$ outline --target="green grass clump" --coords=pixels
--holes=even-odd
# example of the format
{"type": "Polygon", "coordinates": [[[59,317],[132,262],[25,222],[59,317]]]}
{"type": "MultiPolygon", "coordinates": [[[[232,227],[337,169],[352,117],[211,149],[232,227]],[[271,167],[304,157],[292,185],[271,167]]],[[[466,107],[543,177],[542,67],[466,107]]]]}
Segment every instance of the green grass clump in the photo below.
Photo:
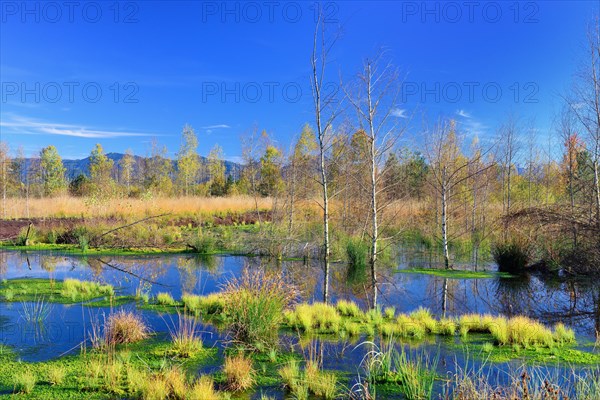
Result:
{"type": "Polygon", "coordinates": [[[327,400],[332,400],[338,397],[337,377],[334,373],[321,370],[316,363],[308,362],[305,368],[305,381],[307,382],[308,390],[317,397],[327,400]]]}
{"type": "Polygon", "coordinates": [[[201,302],[202,296],[186,293],[184,293],[181,299],[184,306],[186,308],[190,311],[195,312],[199,312],[201,307],[201,302]]]}
{"type": "Polygon", "coordinates": [[[298,360],[290,360],[283,366],[278,371],[284,385],[296,399],[308,399],[310,392],[318,398],[327,399],[336,399],[339,395],[339,391],[337,377],[334,373],[321,370],[315,362],[308,361],[303,371],[300,367],[298,360]]]}
{"type": "Polygon", "coordinates": [[[349,280],[354,282],[361,281],[365,278],[365,274],[367,266],[367,259],[369,251],[369,245],[360,239],[354,239],[350,238],[346,244],[346,255],[348,262],[348,274],[349,280]]]}
{"type": "Polygon", "coordinates": [[[391,306],[393,307],[386,307],[384,310],[384,317],[387,319],[394,319],[396,310],[395,307],[391,306]]]}
{"type": "Polygon", "coordinates": [[[495,317],[488,315],[469,314],[459,317],[459,327],[461,335],[465,336],[470,332],[487,333],[491,334],[497,344],[504,346],[514,346],[526,348],[542,346],[543,347],[551,347],[575,342],[575,336],[573,331],[560,324],[556,325],[554,333],[542,324],[529,318],[522,316],[516,316],[509,319],[501,316],[495,317]]]}
{"type": "Polygon", "coordinates": [[[337,303],[336,308],[340,315],[344,316],[353,317],[359,317],[363,314],[360,308],[355,302],[347,300],[339,300],[337,303]]]}
{"type": "Polygon", "coordinates": [[[125,380],[125,384],[127,388],[127,392],[134,398],[141,397],[146,383],[147,379],[148,372],[134,365],[127,363],[125,367],[125,371],[126,375],[125,380]]]}
{"type": "Polygon", "coordinates": [[[426,334],[426,330],[423,324],[419,322],[413,320],[410,316],[404,314],[400,314],[396,319],[397,325],[396,333],[402,337],[411,337],[417,339],[422,339],[426,334]]]}
{"type": "Polygon", "coordinates": [[[162,400],[169,399],[208,399],[217,398],[211,381],[201,378],[191,385],[190,384],[188,377],[183,369],[177,366],[171,366],[157,372],[151,373],[146,379],[141,391],[141,397],[144,399],[158,399],[162,400]]]}
{"type": "Polygon", "coordinates": [[[194,238],[193,242],[190,247],[194,250],[193,251],[199,254],[210,254],[215,252],[217,248],[217,244],[215,238],[211,235],[207,233],[198,232],[198,236],[194,238]]]}
{"type": "Polygon", "coordinates": [[[490,353],[494,350],[494,346],[493,343],[489,342],[485,342],[482,346],[482,351],[485,353],[490,353]]]}
{"type": "Polygon", "coordinates": [[[182,358],[189,358],[194,356],[203,349],[203,344],[197,330],[197,318],[184,315],[178,315],[178,325],[176,329],[170,329],[170,334],[172,342],[172,350],[175,355],[182,358]]]}
{"type": "Polygon", "coordinates": [[[182,302],[187,309],[192,312],[207,315],[219,314],[223,312],[225,302],[222,293],[214,293],[204,296],[202,296],[185,293],[182,296],[182,302]]]}
{"type": "Polygon", "coordinates": [[[31,394],[33,391],[37,383],[37,377],[35,373],[29,369],[25,370],[16,372],[13,376],[13,389],[14,393],[31,394]]]}
{"type": "Polygon", "coordinates": [[[12,302],[14,299],[15,294],[14,293],[12,289],[7,289],[3,292],[4,300],[8,302],[12,302]]]}
{"type": "Polygon", "coordinates": [[[437,332],[441,335],[450,336],[454,336],[457,330],[457,324],[454,319],[447,318],[443,318],[438,321],[437,326],[437,332]]]}
{"type": "Polygon", "coordinates": [[[156,303],[160,305],[168,306],[172,306],[177,305],[177,303],[174,299],[170,293],[164,292],[162,292],[157,294],[156,299],[156,303]]]}
{"type": "Polygon", "coordinates": [[[382,313],[380,308],[374,308],[376,309],[371,309],[366,312],[365,314],[365,318],[366,322],[374,327],[374,328],[379,329],[382,325],[384,322],[384,317],[382,313]]]}
{"type": "Polygon", "coordinates": [[[399,335],[398,334],[398,329],[396,324],[387,322],[380,326],[380,330],[381,334],[385,337],[390,337],[399,335]]]}
{"type": "Polygon", "coordinates": [[[134,343],[148,338],[149,334],[149,329],[139,315],[133,313],[133,312],[121,310],[110,315],[107,319],[104,326],[104,344],[108,346],[112,346],[117,344],[134,343]]]}
{"type": "Polygon", "coordinates": [[[282,366],[278,371],[278,373],[282,380],[283,384],[293,392],[299,384],[300,374],[300,366],[298,360],[292,359],[282,366]]]}
{"type": "Polygon", "coordinates": [[[494,323],[489,325],[489,333],[494,337],[498,344],[502,345],[506,345],[510,344],[510,337],[508,327],[508,320],[503,317],[499,317],[495,319],[494,323]]]}
{"type": "Polygon", "coordinates": [[[227,380],[228,389],[235,391],[241,391],[249,389],[254,385],[255,381],[254,377],[255,373],[252,364],[252,360],[243,356],[243,353],[232,357],[226,357],[223,370],[227,380]]]}
{"type": "Polygon", "coordinates": [[[351,336],[356,336],[360,335],[362,328],[361,324],[356,322],[346,321],[345,322],[343,326],[344,331],[348,333],[351,336]]]}
{"type": "Polygon", "coordinates": [[[63,281],[62,286],[62,291],[61,293],[63,297],[69,298],[73,301],[80,301],[105,296],[114,296],[114,288],[110,285],[103,285],[96,282],[86,281],[82,281],[75,279],[68,278],[63,281]]]}
{"type": "Polygon", "coordinates": [[[324,303],[317,302],[312,304],[300,304],[291,312],[286,314],[287,323],[292,327],[299,329],[305,332],[309,332],[316,331],[322,333],[335,333],[339,331],[342,323],[342,318],[334,306],[324,303]]]}
{"type": "Polygon", "coordinates": [[[412,320],[422,325],[426,333],[436,333],[437,331],[438,323],[433,317],[431,313],[427,308],[420,307],[409,315],[412,320]]]}
{"type": "Polygon", "coordinates": [[[47,378],[48,382],[52,385],[61,385],[64,381],[66,374],[66,370],[64,366],[60,365],[49,365],[47,372],[47,378]]]}
{"type": "Polygon", "coordinates": [[[483,333],[490,333],[490,328],[499,323],[499,318],[496,318],[488,314],[483,315],[479,314],[464,314],[458,318],[459,328],[462,336],[465,336],[468,332],[483,333]]]}
{"type": "Polygon", "coordinates": [[[299,293],[296,287],[285,279],[281,273],[275,273],[246,268],[240,277],[232,279],[226,284],[222,293],[224,301],[224,310],[230,336],[235,340],[258,349],[267,349],[275,346],[279,340],[278,332],[284,317],[284,310],[290,307],[297,298],[299,293]]]}
{"type": "Polygon", "coordinates": [[[198,378],[189,390],[188,395],[188,400],[217,400],[222,399],[218,392],[214,389],[214,383],[211,377],[205,375],[198,378]]]}
{"type": "Polygon", "coordinates": [[[158,374],[154,374],[148,378],[143,388],[142,393],[142,398],[145,400],[164,400],[168,398],[170,394],[170,389],[168,384],[162,375],[158,374]]]}
{"type": "Polygon", "coordinates": [[[576,340],[574,331],[568,328],[562,323],[555,324],[553,337],[555,341],[560,344],[568,344],[575,343],[576,340]]]}
{"type": "Polygon", "coordinates": [[[0,283],[0,296],[4,301],[17,302],[15,301],[28,302],[35,302],[42,298],[49,303],[72,303],[90,300],[107,296],[114,297],[114,288],[110,285],[105,285],[95,282],[85,281],[81,281],[77,279],[67,279],[63,281],[58,281],[51,279],[25,278],[18,279],[4,280],[0,283]]]}
{"type": "Polygon", "coordinates": [[[367,382],[374,384],[381,383],[396,384],[398,391],[408,399],[432,399],[434,381],[436,377],[435,373],[439,358],[439,354],[432,360],[425,352],[421,353],[408,354],[401,346],[399,351],[395,341],[391,338],[385,343],[381,343],[381,348],[372,342],[365,342],[370,348],[369,357],[365,357],[361,364],[363,368],[367,373],[367,382]]]}
{"type": "Polygon", "coordinates": [[[539,346],[552,347],[554,343],[553,339],[552,332],[542,324],[538,322],[522,316],[517,316],[510,319],[507,324],[508,332],[509,344],[514,344],[522,346],[526,348],[539,346]]]}
{"type": "Polygon", "coordinates": [[[40,297],[34,296],[34,300],[31,302],[23,302],[21,315],[25,321],[29,322],[42,323],[46,320],[52,309],[52,306],[46,301],[44,297],[40,297]]]}
{"type": "Polygon", "coordinates": [[[415,355],[414,360],[410,360],[406,352],[403,351],[394,358],[394,365],[400,392],[404,394],[407,399],[431,399],[433,394],[433,388],[436,376],[437,357],[431,362],[427,356],[419,355],[415,355]]]}
{"type": "Polygon", "coordinates": [[[515,241],[511,241],[511,242],[495,244],[492,250],[492,255],[498,266],[499,271],[511,273],[519,273],[524,271],[529,261],[529,256],[525,244],[515,241]]]}

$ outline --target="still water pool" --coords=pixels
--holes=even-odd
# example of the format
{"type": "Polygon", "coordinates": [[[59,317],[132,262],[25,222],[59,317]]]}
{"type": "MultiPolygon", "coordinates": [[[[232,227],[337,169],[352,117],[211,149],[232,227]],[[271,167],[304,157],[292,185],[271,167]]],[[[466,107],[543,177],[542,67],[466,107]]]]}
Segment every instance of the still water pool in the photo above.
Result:
{"type": "MultiPolygon", "coordinates": [[[[600,328],[600,286],[593,282],[569,279],[547,280],[534,276],[504,278],[493,275],[487,278],[456,279],[424,274],[398,272],[403,269],[424,266],[426,262],[405,254],[397,267],[382,268],[380,274],[380,302],[383,307],[394,306],[397,312],[409,312],[420,307],[428,308],[436,315],[456,316],[467,313],[482,313],[529,316],[550,325],[560,321],[576,331],[579,343],[591,344],[600,328]]],[[[49,278],[58,280],[74,278],[112,284],[120,296],[144,293],[151,297],[161,292],[170,292],[176,300],[184,293],[207,294],[218,291],[228,279],[239,276],[245,268],[279,269],[300,288],[304,302],[320,301],[322,297],[323,270],[319,264],[298,261],[274,262],[257,257],[223,256],[200,257],[186,254],[174,255],[85,257],[39,252],[0,252],[0,281],[21,278],[49,278]]],[[[0,307],[0,343],[11,346],[23,361],[43,361],[69,354],[76,354],[88,339],[92,324],[111,312],[109,307],[88,307],[81,304],[70,305],[50,304],[49,314],[43,324],[28,324],[23,317],[23,308],[27,304],[1,302],[0,307]]],[[[320,351],[325,355],[323,367],[358,375],[361,361],[370,346],[362,338],[355,341],[319,339],[320,351]]],[[[331,296],[333,300],[352,299],[364,308],[368,302],[369,285],[367,280],[355,275],[343,264],[333,264],[331,279],[331,296]]],[[[409,346],[439,357],[438,367],[440,374],[447,374],[453,365],[464,365],[468,357],[462,349],[459,338],[433,338],[420,343],[410,343],[409,346]]],[[[168,336],[169,329],[177,324],[177,315],[138,310],[158,337],[168,336]]],[[[227,338],[224,333],[209,325],[202,325],[202,339],[206,346],[215,346],[221,351],[227,338]]],[[[292,347],[298,344],[298,338],[288,333],[282,341],[292,347]]],[[[523,361],[513,360],[502,368],[516,368],[523,361]]],[[[204,367],[204,374],[219,368],[216,364],[204,367]]],[[[135,302],[120,307],[137,308],[135,302]]],[[[561,366],[550,365],[548,369],[554,371],[561,366]]],[[[267,393],[276,388],[262,388],[267,393]]]]}

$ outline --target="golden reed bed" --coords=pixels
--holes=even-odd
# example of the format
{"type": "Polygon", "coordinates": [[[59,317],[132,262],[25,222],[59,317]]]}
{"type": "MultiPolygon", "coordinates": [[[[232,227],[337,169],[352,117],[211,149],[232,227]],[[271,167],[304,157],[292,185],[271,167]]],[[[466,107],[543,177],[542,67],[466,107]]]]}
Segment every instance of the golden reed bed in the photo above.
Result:
{"type": "Polygon", "coordinates": [[[96,202],[88,198],[63,196],[52,198],[35,198],[27,200],[22,198],[8,198],[4,202],[0,201],[0,217],[7,219],[23,218],[72,217],[106,217],[110,216],[129,217],[137,217],[167,213],[179,215],[205,215],[230,212],[242,212],[255,210],[257,200],[259,209],[270,209],[272,205],[272,198],[255,198],[246,196],[224,197],[181,197],[142,199],[112,199],[101,202],[96,202]]]}

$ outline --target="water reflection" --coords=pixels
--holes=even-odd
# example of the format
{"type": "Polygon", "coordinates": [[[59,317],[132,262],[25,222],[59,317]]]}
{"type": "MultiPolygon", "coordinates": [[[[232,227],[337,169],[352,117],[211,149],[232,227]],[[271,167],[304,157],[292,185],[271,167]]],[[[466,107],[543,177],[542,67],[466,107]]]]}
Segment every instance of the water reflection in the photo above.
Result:
{"type": "MultiPolygon", "coordinates": [[[[259,257],[175,255],[112,257],[76,257],[65,254],[0,252],[0,279],[31,277],[62,279],[70,277],[113,284],[119,294],[147,293],[151,296],[168,291],[177,299],[184,293],[205,294],[218,291],[227,280],[240,274],[244,268],[265,268],[281,271],[300,288],[304,301],[321,301],[323,274],[321,266],[316,262],[291,261],[278,263],[259,257]]],[[[591,339],[600,328],[600,288],[592,282],[571,279],[544,280],[537,276],[524,276],[516,278],[472,279],[451,279],[427,275],[397,273],[393,268],[380,269],[380,303],[382,307],[394,306],[398,312],[409,312],[421,306],[440,316],[453,316],[471,312],[512,315],[523,314],[550,324],[561,321],[575,328],[577,333],[591,339]]],[[[369,280],[365,271],[350,270],[346,264],[331,264],[331,297],[334,302],[338,299],[352,299],[365,308],[369,303],[369,280]]],[[[401,268],[411,265],[420,266],[432,260],[416,255],[414,259],[404,253],[401,268]]],[[[11,313],[2,311],[4,316],[11,313]]]]}

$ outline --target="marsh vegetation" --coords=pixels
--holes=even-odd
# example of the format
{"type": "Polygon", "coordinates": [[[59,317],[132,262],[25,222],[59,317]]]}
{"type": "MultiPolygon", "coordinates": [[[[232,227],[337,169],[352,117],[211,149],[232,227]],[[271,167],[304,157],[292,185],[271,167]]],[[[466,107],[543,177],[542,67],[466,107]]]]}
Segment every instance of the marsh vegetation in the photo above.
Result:
{"type": "MultiPolygon", "coordinates": [[[[90,258],[49,254],[3,252],[0,289],[3,327],[0,375],[0,390],[27,398],[134,398],[149,399],[186,398],[213,399],[257,397],[272,398],[370,399],[375,398],[421,399],[530,398],[573,398],[594,399],[598,392],[600,354],[593,343],[595,289],[547,282],[544,295],[567,303],[575,287],[581,306],[591,300],[590,319],[579,319],[582,309],[569,316],[567,304],[560,320],[547,315],[543,307],[535,309],[514,302],[515,315],[505,317],[507,309],[489,302],[508,290],[503,285],[523,278],[493,274],[449,277],[417,272],[384,274],[389,289],[382,291],[380,308],[370,309],[367,291],[348,272],[353,267],[333,264],[331,303],[321,303],[322,268],[297,261],[274,262],[263,258],[213,256],[213,260],[191,255],[155,256],[104,256],[105,264],[90,258]],[[40,301],[52,307],[36,324],[40,329],[17,328],[25,305],[32,307],[40,301]],[[446,288],[452,293],[445,314],[442,308],[444,281],[454,282],[446,288]],[[422,288],[430,293],[429,301],[422,302],[422,288]],[[75,320],[80,321],[76,329],[64,329],[75,320]],[[305,282],[304,275],[315,275],[315,281],[305,282]],[[399,284],[410,290],[402,294],[399,284]],[[466,289],[470,294],[464,297],[459,294],[466,289]],[[38,345],[48,344],[43,352],[38,345]],[[37,278],[22,279],[27,274],[37,278]]],[[[519,297],[530,290],[530,283],[507,292],[519,297]]]]}

